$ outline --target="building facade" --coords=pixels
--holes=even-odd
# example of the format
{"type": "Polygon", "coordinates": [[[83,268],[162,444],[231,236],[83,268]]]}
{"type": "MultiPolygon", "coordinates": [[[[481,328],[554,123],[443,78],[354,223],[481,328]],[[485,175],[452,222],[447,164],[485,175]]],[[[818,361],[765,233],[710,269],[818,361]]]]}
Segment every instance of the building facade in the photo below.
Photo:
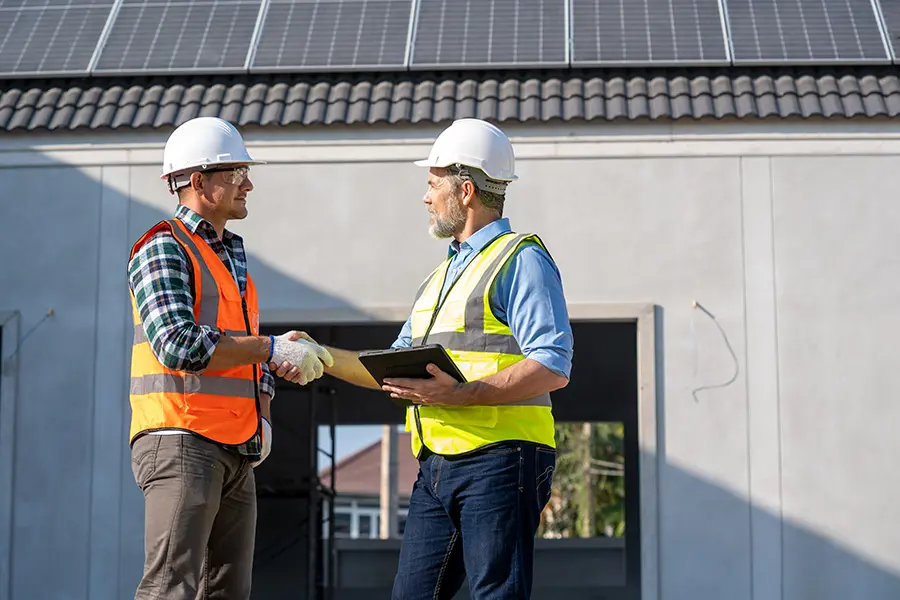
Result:
{"type": "MultiPolygon", "coordinates": [[[[261,299],[262,323],[396,323],[404,321],[420,281],[446,255],[446,243],[429,238],[424,207],[425,173],[411,162],[427,155],[431,141],[454,118],[477,115],[497,122],[515,142],[519,180],[510,186],[506,212],[515,230],[538,232],[560,267],[572,322],[638,322],[641,559],[641,600],[794,600],[893,599],[900,596],[900,480],[896,474],[900,386],[891,341],[900,337],[900,202],[900,80],[891,70],[725,70],[717,74],[688,71],[607,75],[593,73],[427,76],[344,79],[287,76],[280,79],[17,81],[0,90],[0,312],[3,368],[0,383],[0,599],[57,598],[108,600],[132,595],[142,564],[142,498],[133,480],[127,443],[130,328],[125,270],[130,245],[152,224],[171,215],[176,203],[159,178],[163,144],[173,126],[194,115],[220,115],[239,126],[253,155],[269,163],[254,169],[249,218],[232,226],[244,237],[261,299]]],[[[590,356],[592,341],[575,339],[576,355],[590,356]]]]}

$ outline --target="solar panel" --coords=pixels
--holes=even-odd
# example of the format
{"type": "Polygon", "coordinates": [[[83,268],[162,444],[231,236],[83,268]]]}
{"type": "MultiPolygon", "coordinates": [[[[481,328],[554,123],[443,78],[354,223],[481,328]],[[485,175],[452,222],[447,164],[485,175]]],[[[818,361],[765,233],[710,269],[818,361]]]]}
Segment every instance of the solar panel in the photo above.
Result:
{"type": "Polygon", "coordinates": [[[627,65],[668,64],[691,65],[728,63],[724,30],[718,0],[572,0],[572,63],[580,66],[595,65],[627,65]]]}
{"type": "Polygon", "coordinates": [[[1,0],[0,5],[0,75],[36,75],[47,76],[86,73],[95,48],[100,38],[114,1],[92,0],[76,1],[52,0],[1,0]]]}
{"type": "Polygon", "coordinates": [[[232,1],[188,0],[159,1],[126,0],[120,8],[95,68],[96,73],[169,73],[199,71],[238,71],[244,68],[262,0],[236,0],[232,1]]]}
{"type": "Polygon", "coordinates": [[[566,0],[419,0],[411,63],[411,67],[495,67],[566,66],[566,0]]]}
{"type": "Polygon", "coordinates": [[[796,64],[800,63],[889,62],[887,53],[871,0],[726,0],[735,64],[750,64],[779,62],[796,64]]]}
{"type": "Polygon", "coordinates": [[[886,28],[887,43],[890,45],[894,57],[900,56],[900,3],[896,0],[882,0],[876,3],[876,8],[880,11],[882,19],[886,28]]]}
{"type": "Polygon", "coordinates": [[[327,68],[331,70],[368,69],[395,69],[405,66],[405,60],[412,0],[322,0],[285,2],[276,0],[269,4],[251,67],[256,71],[275,70],[310,70],[327,68]]]}

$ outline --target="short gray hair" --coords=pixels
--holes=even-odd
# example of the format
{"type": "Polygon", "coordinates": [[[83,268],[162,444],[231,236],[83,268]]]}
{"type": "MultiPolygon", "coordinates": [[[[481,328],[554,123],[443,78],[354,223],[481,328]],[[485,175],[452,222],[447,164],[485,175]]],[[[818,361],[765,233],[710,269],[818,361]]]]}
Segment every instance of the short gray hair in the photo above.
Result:
{"type": "Polygon", "coordinates": [[[464,182],[468,181],[473,183],[479,200],[486,208],[497,210],[502,217],[505,199],[505,194],[486,190],[481,188],[476,181],[486,181],[493,185],[501,185],[505,183],[488,178],[484,172],[479,169],[458,164],[447,167],[448,173],[448,178],[454,190],[458,190],[464,182]]]}

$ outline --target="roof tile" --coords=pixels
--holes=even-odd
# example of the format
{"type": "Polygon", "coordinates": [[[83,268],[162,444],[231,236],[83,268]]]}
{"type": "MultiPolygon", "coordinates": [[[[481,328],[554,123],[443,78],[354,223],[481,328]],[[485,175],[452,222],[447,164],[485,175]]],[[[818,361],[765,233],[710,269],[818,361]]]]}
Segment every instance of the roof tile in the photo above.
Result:
{"type": "Polygon", "coordinates": [[[564,120],[614,120],[703,119],[707,118],[872,117],[900,115],[900,76],[893,72],[860,67],[840,69],[726,69],[713,73],[698,69],[665,69],[645,74],[641,71],[611,73],[604,71],[469,73],[456,76],[427,73],[389,73],[365,76],[349,75],[345,78],[291,74],[253,78],[245,76],[148,78],[93,78],[85,89],[84,80],[13,80],[0,83],[0,131],[48,130],[170,128],[197,116],[218,116],[242,125],[421,123],[441,123],[464,117],[478,117],[500,122],[564,120]]]}

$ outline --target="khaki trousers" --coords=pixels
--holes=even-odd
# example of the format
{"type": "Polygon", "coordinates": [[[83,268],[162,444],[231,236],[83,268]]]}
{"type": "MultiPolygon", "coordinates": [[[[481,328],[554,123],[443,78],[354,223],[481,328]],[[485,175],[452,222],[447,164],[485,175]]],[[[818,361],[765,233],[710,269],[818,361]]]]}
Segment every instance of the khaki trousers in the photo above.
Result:
{"type": "Polygon", "coordinates": [[[135,480],[145,496],[145,564],[142,578],[135,595],[135,600],[190,600],[211,599],[248,600],[250,596],[257,510],[254,473],[248,459],[189,433],[172,435],[143,435],[132,445],[132,464],[135,480]]]}

